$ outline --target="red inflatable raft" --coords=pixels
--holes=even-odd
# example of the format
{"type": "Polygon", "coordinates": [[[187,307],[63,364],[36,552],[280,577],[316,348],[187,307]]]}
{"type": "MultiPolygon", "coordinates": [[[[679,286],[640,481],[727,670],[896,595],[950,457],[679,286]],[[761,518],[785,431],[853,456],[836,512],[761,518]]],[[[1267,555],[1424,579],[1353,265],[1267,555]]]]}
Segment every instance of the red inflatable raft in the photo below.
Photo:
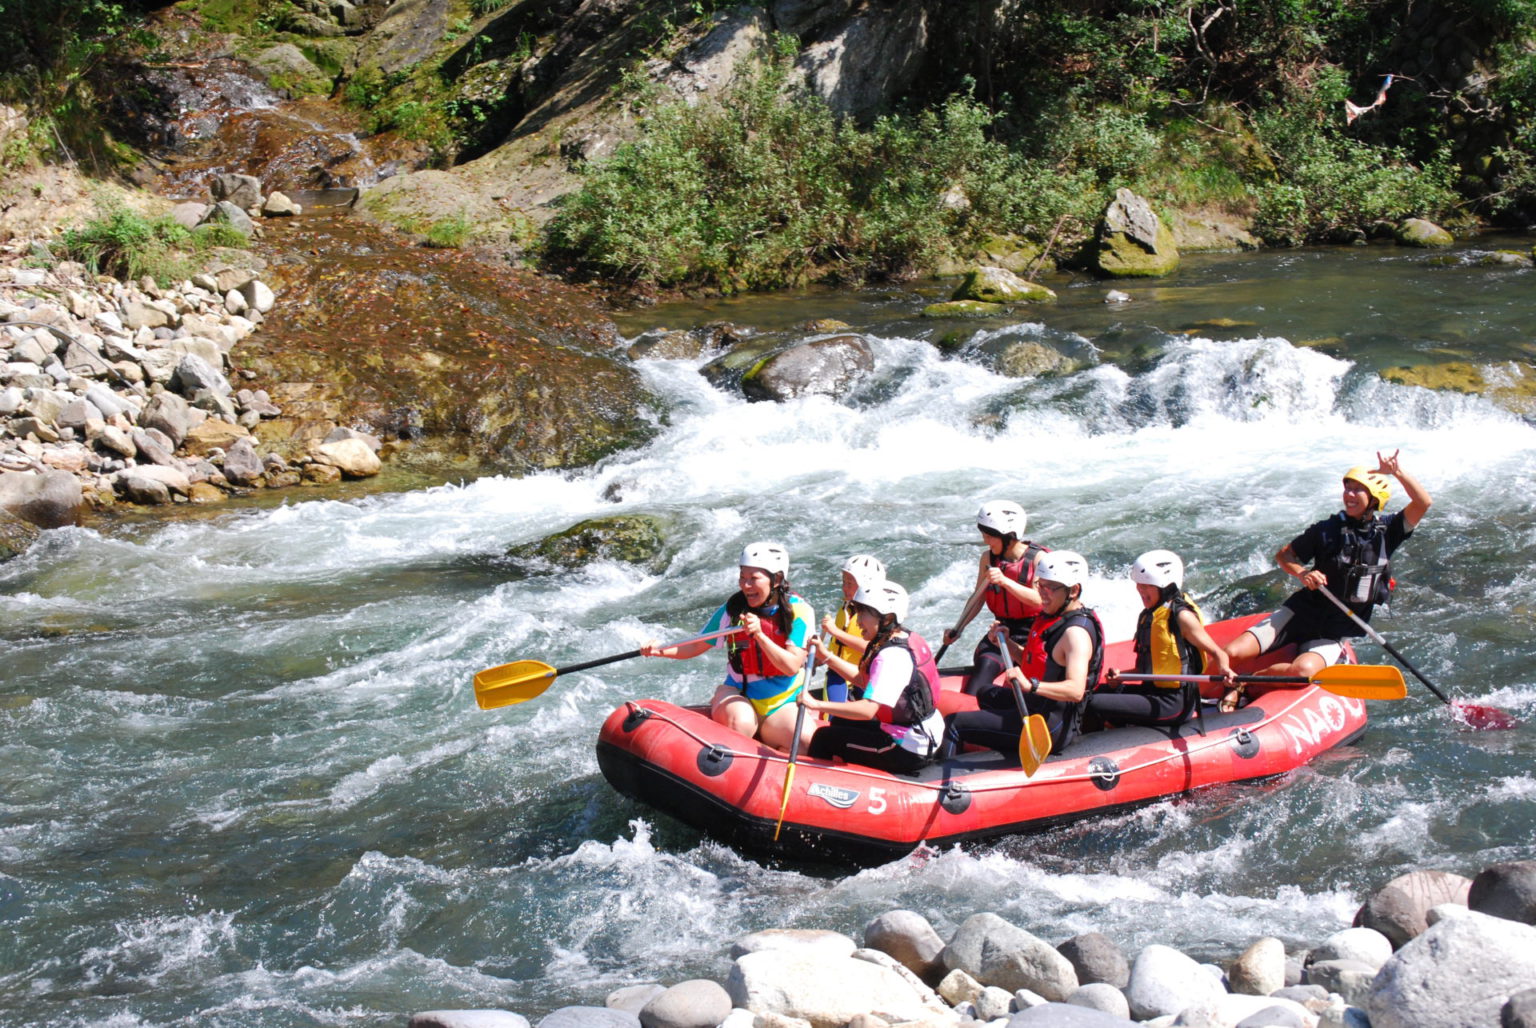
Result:
{"type": "MultiPolygon", "coordinates": [[[[790,859],[883,863],[925,844],[940,846],[1027,831],[1094,814],[1137,806],[1205,786],[1278,776],[1362,735],[1367,719],[1365,702],[1308,686],[1273,689],[1231,715],[1206,707],[1203,737],[1196,720],[1175,728],[1122,727],[1087,733],[1027,778],[1015,758],[988,751],[964,753],[917,776],[894,775],[865,767],[799,758],[779,839],[774,840],[788,757],[712,722],[705,708],[681,707],[658,700],[627,701],[604,722],[596,749],[600,768],[612,787],[735,847],[790,859]]],[[[1258,620],[1253,616],[1213,624],[1209,630],[1220,644],[1258,620]]],[[[959,679],[945,679],[944,711],[963,709],[974,701],[957,692],[959,679]]],[[[1110,646],[1106,666],[1130,667],[1130,642],[1110,646]]]]}

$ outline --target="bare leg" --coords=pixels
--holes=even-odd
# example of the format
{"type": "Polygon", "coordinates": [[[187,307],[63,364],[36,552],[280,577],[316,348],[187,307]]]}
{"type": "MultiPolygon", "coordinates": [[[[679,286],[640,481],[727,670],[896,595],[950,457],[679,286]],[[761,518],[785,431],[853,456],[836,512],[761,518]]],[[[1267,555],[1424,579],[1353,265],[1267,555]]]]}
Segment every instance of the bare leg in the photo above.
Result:
{"type": "MultiPolygon", "coordinates": [[[[794,735],[794,731],[797,714],[797,704],[791,703],[780,708],[763,721],[759,730],[759,738],[765,745],[787,752],[790,748],[794,735]]],[[[816,726],[814,718],[807,717],[801,740],[802,747],[808,747],[809,738],[814,732],[816,726]]]]}
{"type": "Polygon", "coordinates": [[[711,719],[718,723],[749,738],[755,737],[758,727],[758,720],[755,710],[750,702],[736,690],[726,685],[722,685],[717,690],[711,705],[711,719]]]}

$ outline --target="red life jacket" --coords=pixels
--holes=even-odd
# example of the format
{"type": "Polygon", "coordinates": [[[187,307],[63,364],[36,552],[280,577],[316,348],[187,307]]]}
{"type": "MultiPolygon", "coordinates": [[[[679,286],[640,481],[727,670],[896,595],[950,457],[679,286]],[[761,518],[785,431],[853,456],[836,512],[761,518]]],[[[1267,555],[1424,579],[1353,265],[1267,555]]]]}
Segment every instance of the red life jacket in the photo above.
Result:
{"type": "MultiPolygon", "coordinates": [[[[728,644],[728,660],[731,667],[740,674],[764,677],[782,676],[786,673],[768,660],[756,638],[744,634],[732,637],[728,644]]],[[[788,630],[780,624],[781,620],[793,622],[792,608],[795,597],[790,595],[790,617],[779,618],[777,605],[753,610],[746,607],[744,598],[740,600],[741,608],[738,612],[729,602],[727,608],[732,624],[741,624],[741,614],[750,612],[758,614],[762,633],[783,649],[788,647],[788,630]]],[[[736,602],[741,593],[731,599],[736,602]]]]}
{"type": "MultiPolygon", "coordinates": [[[[988,586],[985,595],[985,603],[994,616],[1006,622],[1027,622],[1038,613],[1038,608],[1028,609],[1012,592],[1001,586],[988,586]]],[[[1033,585],[1036,577],[1035,558],[1045,549],[1026,540],[1024,554],[1016,561],[1005,561],[988,554],[989,564],[999,569],[1006,578],[1027,587],[1033,585]]],[[[1010,625],[1011,628],[1023,626],[1010,625]]]]}

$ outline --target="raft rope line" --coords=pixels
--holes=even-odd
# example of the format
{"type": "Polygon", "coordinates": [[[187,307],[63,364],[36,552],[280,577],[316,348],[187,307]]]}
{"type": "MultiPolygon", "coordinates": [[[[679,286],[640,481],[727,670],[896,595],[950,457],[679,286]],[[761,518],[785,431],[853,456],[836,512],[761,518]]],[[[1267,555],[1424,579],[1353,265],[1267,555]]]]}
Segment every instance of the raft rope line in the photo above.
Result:
{"type": "MultiPolygon", "coordinates": [[[[733,756],[770,762],[787,763],[787,758],[776,753],[747,752],[723,746],[700,735],[679,721],[651,708],[641,708],[636,701],[628,701],[632,708],[646,710],[649,716],[661,719],[701,745],[724,750],[733,756]]],[[[1117,773],[1121,776],[1175,760],[1184,760],[1207,750],[1230,745],[1233,737],[1226,735],[1191,746],[1186,749],[1130,766],[1120,767],[1117,773]]],[[[1019,789],[1046,784],[1095,779],[1103,775],[1093,773],[1044,775],[1050,766],[1047,762],[1033,778],[1017,783],[983,786],[971,789],[975,793],[1019,789]]],[[[1236,726],[1250,735],[1290,712],[1303,699],[1298,695],[1297,699],[1280,710],[1250,725],[1236,726]]],[[[847,764],[836,767],[839,772],[886,783],[891,778],[853,764],[847,764]]],[[[910,784],[941,793],[949,788],[950,781],[935,783],[913,780],[910,784]]]]}

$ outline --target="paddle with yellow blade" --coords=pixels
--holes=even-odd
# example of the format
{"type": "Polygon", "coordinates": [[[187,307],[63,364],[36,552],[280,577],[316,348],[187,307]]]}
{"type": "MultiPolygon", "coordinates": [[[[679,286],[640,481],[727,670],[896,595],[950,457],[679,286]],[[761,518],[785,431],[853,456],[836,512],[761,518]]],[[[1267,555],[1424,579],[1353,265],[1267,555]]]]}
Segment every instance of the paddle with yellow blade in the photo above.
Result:
{"type": "MultiPolygon", "coordinates": [[[[1353,698],[1377,700],[1397,700],[1406,697],[1406,684],[1400,671],[1393,666],[1341,664],[1325,667],[1311,676],[1282,676],[1238,675],[1234,681],[1243,684],[1278,685],[1316,685],[1335,694],[1353,698]]],[[[1152,682],[1227,682],[1223,676],[1202,674],[1158,674],[1123,671],[1118,674],[1121,680],[1152,682]]]]}
{"type": "MultiPolygon", "coordinates": [[[[1016,704],[1023,723],[1019,739],[1018,756],[1026,777],[1032,776],[1039,768],[1051,751],[1052,740],[1044,717],[1038,714],[1029,714],[1025,702],[1023,692],[1018,683],[1009,678],[1016,704]]],[[[1000,627],[997,631],[996,640],[1003,660],[1005,678],[1013,666],[1006,630],[1000,627]]]]}
{"type": "MultiPolygon", "coordinates": [[[[782,791],[780,809],[773,835],[773,841],[778,841],[786,813],[796,766],[806,708],[803,703],[797,703],[796,719],[782,791]]],[[[817,647],[822,644],[820,637],[812,634],[807,643],[802,688],[808,687],[815,665],[815,652],[817,647]]]]}
{"type": "MultiPolygon", "coordinates": [[[[490,709],[523,702],[541,695],[559,675],[585,670],[641,656],[643,650],[637,649],[624,653],[558,668],[533,660],[518,661],[483,670],[473,676],[477,705],[482,709],[490,709]]],[[[738,626],[724,630],[665,645],[670,646],[682,646],[714,640],[738,633],[742,629],[738,626]]]]}

